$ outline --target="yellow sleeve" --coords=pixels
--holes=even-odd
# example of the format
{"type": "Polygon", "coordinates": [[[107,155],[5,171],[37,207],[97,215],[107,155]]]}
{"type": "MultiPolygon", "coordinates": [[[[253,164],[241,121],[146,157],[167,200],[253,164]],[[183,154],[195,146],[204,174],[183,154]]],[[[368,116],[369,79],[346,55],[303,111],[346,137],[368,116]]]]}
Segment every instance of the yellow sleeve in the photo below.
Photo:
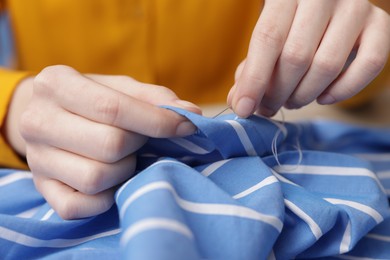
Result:
{"type": "MultiPolygon", "coordinates": [[[[12,97],[13,91],[20,80],[21,80],[30,74],[26,72],[19,72],[11,71],[1,68],[0,69],[0,129],[2,130],[6,117],[9,104],[12,97]]],[[[22,169],[26,169],[27,167],[26,163],[17,155],[7,143],[3,134],[3,131],[0,131],[0,167],[18,168],[22,169]]]]}

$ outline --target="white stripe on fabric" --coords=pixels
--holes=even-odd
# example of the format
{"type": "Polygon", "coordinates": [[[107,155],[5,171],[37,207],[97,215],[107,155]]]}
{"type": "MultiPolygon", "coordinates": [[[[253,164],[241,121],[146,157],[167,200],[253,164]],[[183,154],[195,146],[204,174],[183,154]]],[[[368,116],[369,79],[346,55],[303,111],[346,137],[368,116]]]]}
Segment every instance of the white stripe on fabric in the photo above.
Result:
{"type": "Polygon", "coordinates": [[[131,203],[132,203],[137,199],[146,194],[157,189],[168,189],[172,186],[169,183],[161,181],[162,182],[153,182],[146,185],[140,188],[133,193],[128,197],[120,208],[120,218],[123,219],[126,211],[131,203]]]}
{"type": "Polygon", "coordinates": [[[24,218],[31,218],[34,214],[38,212],[38,210],[42,207],[40,206],[36,207],[35,207],[22,212],[17,214],[18,215],[14,215],[17,217],[24,218]]]}
{"type": "Polygon", "coordinates": [[[360,158],[374,162],[389,162],[390,160],[390,153],[381,153],[379,154],[374,153],[370,154],[356,154],[354,155],[360,158]]]}
{"type": "MultiPolygon", "coordinates": [[[[295,168],[287,173],[290,174],[297,174],[320,175],[343,176],[366,176],[371,178],[376,179],[376,174],[371,171],[365,168],[351,167],[326,166],[303,165],[296,165],[284,164],[284,166],[295,168]]],[[[278,165],[273,168],[278,172],[282,172],[283,168],[278,165]]]]}
{"type": "Polygon", "coordinates": [[[349,220],[348,223],[344,232],[342,240],[340,244],[340,246],[339,253],[342,254],[347,252],[350,251],[351,239],[351,223],[349,220]]]}
{"type": "MultiPolygon", "coordinates": [[[[169,163],[170,164],[175,164],[180,165],[184,167],[187,167],[191,169],[188,165],[182,163],[182,162],[171,160],[161,160],[159,161],[158,161],[149,166],[148,168],[153,167],[157,165],[169,163]]],[[[116,198],[118,198],[120,197],[122,193],[126,188],[135,178],[139,177],[139,175],[135,175],[120,187],[116,193],[116,198]]]]}
{"type": "Polygon", "coordinates": [[[249,195],[250,194],[264,187],[278,182],[277,178],[274,176],[270,176],[253,186],[233,196],[234,199],[239,199],[249,195]]]}
{"type": "Polygon", "coordinates": [[[193,240],[193,235],[190,229],[182,223],[178,221],[170,219],[156,218],[146,218],[135,223],[128,227],[124,232],[122,236],[121,241],[122,246],[126,245],[132,238],[141,233],[149,230],[162,229],[169,230],[183,235],[193,240]]]}
{"type": "Polygon", "coordinates": [[[390,236],[386,236],[372,233],[369,233],[365,236],[368,238],[378,240],[385,242],[390,242],[390,236]]]}
{"type": "Polygon", "coordinates": [[[145,194],[155,190],[162,189],[170,191],[174,197],[180,207],[187,211],[192,212],[199,214],[218,215],[230,216],[234,217],[245,218],[263,222],[268,224],[272,226],[280,232],[283,226],[283,222],[276,217],[260,213],[252,209],[245,207],[237,205],[226,204],[198,203],[188,201],[183,199],[178,195],[173,187],[170,183],[163,181],[159,181],[148,184],[140,188],[136,191],[126,200],[121,208],[120,213],[121,219],[123,219],[124,215],[130,204],[138,198],[145,194]]]}
{"type": "Polygon", "coordinates": [[[376,181],[376,182],[383,192],[386,193],[382,185],[378,179],[375,173],[365,168],[351,167],[326,166],[301,165],[296,165],[284,164],[282,168],[278,165],[273,168],[278,172],[283,172],[283,167],[291,167],[291,172],[290,170],[286,173],[290,174],[294,174],[301,175],[305,174],[310,175],[318,175],[339,176],[364,176],[369,177],[376,181]]]}
{"type": "Polygon", "coordinates": [[[161,160],[154,163],[150,166],[148,168],[156,166],[162,164],[175,164],[180,165],[187,168],[192,169],[192,168],[185,164],[179,161],[174,160],[170,160],[164,159],[165,160],[161,160]]]}
{"type": "Polygon", "coordinates": [[[183,138],[170,138],[172,139],[168,139],[168,140],[177,145],[195,154],[201,154],[201,155],[210,153],[210,151],[208,151],[194,143],[187,140],[183,138]]]}
{"type": "Polygon", "coordinates": [[[13,173],[0,178],[0,187],[3,186],[5,186],[17,181],[24,179],[32,179],[32,174],[29,172],[15,172],[13,173]]]}
{"type": "Polygon", "coordinates": [[[246,153],[250,156],[257,156],[257,153],[253,146],[252,141],[251,143],[250,139],[243,126],[236,121],[232,120],[226,120],[225,122],[229,123],[233,128],[237,134],[237,135],[245,149],[246,153]]]}
{"type": "Polygon", "coordinates": [[[105,237],[111,236],[120,233],[120,229],[116,229],[85,237],[81,238],[71,239],[54,239],[46,240],[40,239],[20,233],[4,227],[0,227],[0,238],[22,245],[36,248],[40,247],[57,248],[63,248],[70,247],[82,244],[86,242],[100,238],[105,237]]]}
{"type": "Polygon", "coordinates": [[[324,198],[324,200],[325,200],[332,204],[336,204],[348,206],[365,213],[372,217],[377,223],[378,224],[383,221],[383,219],[382,215],[374,209],[368,206],[357,202],[346,200],[331,198],[324,198]]]}
{"type": "Polygon", "coordinates": [[[226,159],[228,160],[224,160],[218,161],[216,162],[211,164],[207,167],[201,171],[201,174],[206,177],[210,176],[213,173],[222,166],[228,162],[232,160],[230,159],[226,159]]]}
{"type": "Polygon", "coordinates": [[[51,208],[51,209],[47,211],[47,213],[39,220],[43,221],[48,220],[54,213],[55,212],[54,209],[51,208]]]}
{"type": "Polygon", "coordinates": [[[290,184],[291,185],[301,187],[295,183],[291,181],[279,174],[275,171],[272,168],[271,171],[276,178],[280,181],[284,183],[290,184]]]}
{"type": "Polygon", "coordinates": [[[377,177],[381,180],[383,180],[390,179],[390,171],[380,171],[378,172],[377,173],[377,177]]]}
{"type": "Polygon", "coordinates": [[[315,221],[301,209],[296,205],[292,202],[286,199],[285,200],[284,199],[286,206],[306,223],[309,227],[311,231],[317,240],[323,235],[323,232],[322,231],[315,221]]]}

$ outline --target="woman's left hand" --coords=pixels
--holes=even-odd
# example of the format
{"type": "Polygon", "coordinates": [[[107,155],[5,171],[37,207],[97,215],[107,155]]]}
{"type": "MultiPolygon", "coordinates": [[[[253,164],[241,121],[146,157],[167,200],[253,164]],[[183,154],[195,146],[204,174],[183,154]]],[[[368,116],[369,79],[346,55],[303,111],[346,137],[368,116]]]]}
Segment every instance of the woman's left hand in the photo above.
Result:
{"type": "Polygon", "coordinates": [[[315,100],[321,104],[330,104],[350,98],[364,88],[380,73],[387,61],[390,49],[390,16],[384,11],[365,0],[266,0],[263,10],[253,32],[247,57],[236,70],[236,81],[228,96],[228,103],[239,117],[246,117],[255,112],[268,116],[272,116],[283,106],[290,108],[298,108],[306,105],[315,100]]]}

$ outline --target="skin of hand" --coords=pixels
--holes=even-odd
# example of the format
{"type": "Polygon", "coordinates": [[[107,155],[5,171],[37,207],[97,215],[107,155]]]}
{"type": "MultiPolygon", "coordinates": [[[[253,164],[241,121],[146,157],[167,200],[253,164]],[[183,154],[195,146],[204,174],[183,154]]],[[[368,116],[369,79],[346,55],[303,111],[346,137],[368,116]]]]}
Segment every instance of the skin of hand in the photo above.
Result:
{"type": "Polygon", "coordinates": [[[201,113],[200,109],[193,104],[179,99],[172,91],[164,87],[141,83],[129,77],[121,76],[84,75],[69,67],[59,65],[46,68],[33,79],[25,82],[33,82],[33,92],[29,104],[22,114],[20,122],[20,131],[25,141],[27,158],[36,188],[63,219],[72,219],[92,216],[107,211],[113,204],[116,187],[133,176],[136,163],[136,151],[151,137],[161,138],[185,136],[193,133],[196,129],[194,125],[183,117],[167,109],[158,106],[169,105],[186,109],[196,113],[201,113]]]}
{"type": "Polygon", "coordinates": [[[20,82],[15,89],[10,103],[8,108],[7,115],[4,122],[3,129],[3,134],[8,144],[12,147],[14,151],[18,153],[20,156],[25,157],[26,153],[25,142],[19,131],[19,124],[20,118],[22,114],[26,108],[32,95],[33,87],[33,77],[28,77],[20,82]]]}
{"type": "Polygon", "coordinates": [[[238,116],[246,118],[254,112],[268,116],[272,116],[283,106],[290,109],[299,108],[308,104],[315,100],[320,104],[332,104],[349,98],[356,94],[371,82],[380,72],[386,64],[390,49],[390,17],[388,13],[365,0],[266,0],[261,14],[253,31],[246,59],[239,65],[236,72],[235,83],[228,95],[228,103],[238,116]]]}

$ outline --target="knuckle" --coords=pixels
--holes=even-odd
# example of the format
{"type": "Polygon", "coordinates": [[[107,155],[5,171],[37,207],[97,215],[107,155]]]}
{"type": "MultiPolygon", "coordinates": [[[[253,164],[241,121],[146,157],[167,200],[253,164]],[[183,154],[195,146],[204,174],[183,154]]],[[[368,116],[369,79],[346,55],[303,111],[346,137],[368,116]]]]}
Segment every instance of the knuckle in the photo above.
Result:
{"type": "Polygon", "coordinates": [[[101,196],[94,198],[100,200],[90,205],[86,205],[84,200],[80,200],[80,193],[69,193],[62,197],[60,201],[55,201],[53,205],[52,205],[55,210],[60,217],[65,220],[69,220],[87,217],[99,214],[108,210],[113,204],[114,200],[113,196],[109,193],[104,196],[101,196]]]}
{"type": "Polygon", "coordinates": [[[37,91],[42,91],[47,89],[50,90],[56,89],[52,87],[55,85],[56,80],[59,76],[60,75],[71,70],[70,67],[63,65],[52,65],[54,66],[49,66],[43,69],[40,73],[36,75],[33,81],[34,90],[37,91]]]}
{"type": "Polygon", "coordinates": [[[303,46],[296,44],[292,45],[289,45],[285,47],[281,55],[281,58],[282,62],[285,62],[295,67],[300,68],[306,68],[310,65],[311,59],[311,54],[307,52],[303,46]]]}
{"type": "Polygon", "coordinates": [[[28,147],[28,151],[26,154],[26,159],[28,163],[28,165],[34,177],[40,175],[40,172],[42,172],[43,168],[41,164],[42,164],[41,159],[38,152],[33,149],[30,147],[28,147]]]}
{"type": "Polygon", "coordinates": [[[36,189],[39,193],[43,194],[42,191],[41,179],[35,175],[35,173],[32,169],[31,172],[33,176],[32,181],[33,179],[33,183],[36,189]]]}
{"type": "Polygon", "coordinates": [[[45,126],[45,121],[40,117],[39,113],[35,113],[32,109],[27,109],[22,114],[20,119],[19,130],[22,136],[25,140],[29,141],[33,139],[37,136],[37,134],[44,132],[45,126]]]}
{"type": "Polygon", "coordinates": [[[104,183],[103,180],[104,169],[103,168],[100,164],[93,164],[91,163],[87,168],[85,171],[81,180],[81,184],[79,190],[81,192],[88,195],[94,195],[101,191],[104,183]]]}
{"type": "Polygon", "coordinates": [[[105,123],[110,124],[114,124],[117,120],[119,116],[120,106],[120,101],[118,97],[113,96],[107,97],[101,96],[96,98],[94,105],[94,109],[96,113],[100,116],[105,123]]]}
{"type": "Polygon", "coordinates": [[[332,95],[335,100],[338,101],[344,100],[353,96],[360,90],[356,88],[351,86],[349,86],[344,88],[343,87],[342,93],[337,94],[335,93],[332,95]]]}
{"type": "Polygon", "coordinates": [[[279,32],[278,26],[272,25],[274,26],[268,25],[270,26],[260,26],[256,32],[253,39],[261,45],[266,45],[266,46],[278,49],[282,46],[283,46],[285,39],[280,31],[279,32]]]}
{"type": "Polygon", "coordinates": [[[151,124],[153,127],[150,128],[150,136],[153,137],[157,138],[162,137],[168,137],[175,134],[175,130],[179,122],[173,122],[163,117],[156,117],[151,124]]]}
{"type": "Polygon", "coordinates": [[[366,67],[366,70],[370,75],[375,76],[381,72],[385,65],[386,65],[387,61],[386,57],[385,57],[381,55],[375,55],[373,52],[372,54],[364,58],[364,63],[366,64],[365,69],[366,67]]]}
{"type": "Polygon", "coordinates": [[[56,205],[52,205],[55,210],[60,217],[65,220],[69,220],[79,218],[81,215],[81,209],[77,202],[79,201],[72,195],[74,194],[67,194],[69,195],[63,197],[59,203],[54,204],[56,205]]]}
{"type": "Polygon", "coordinates": [[[269,84],[268,78],[258,72],[256,68],[252,66],[250,67],[248,66],[245,71],[242,75],[248,79],[251,81],[249,82],[253,82],[253,84],[257,89],[261,89],[269,84]]]}
{"type": "Polygon", "coordinates": [[[350,5],[350,11],[356,15],[361,16],[367,14],[372,7],[372,6],[369,1],[363,0],[357,0],[359,1],[354,0],[352,5],[350,5]]]}
{"type": "Polygon", "coordinates": [[[337,55],[328,53],[329,54],[319,56],[315,58],[314,64],[320,73],[326,76],[330,77],[334,77],[336,76],[342,71],[344,64],[336,59],[337,55]]]}
{"type": "Polygon", "coordinates": [[[297,92],[292,95],[293,96],[289,99],[288,103],[294,107],[299,108],[308,104],[312,102],[314,100],[307,94],[306,94],[299,92],[297,92]]]}
{"type": "Polygon", "coordinates": [[[122,158],[122,156],[126,147],[126,140],[125,134],[121,131],[120,131],[111,130],[106,133],[104,138],[102,140],[102,147],[101,152],[102,160],[106,163],[113,163],[117,161],[122,158]]]}
{"type": "Polygon", "coordinates": [[[162,127],[160,123],[157,121],[161,121],[157,119],[156,120],[154,123],[154,127],[150,129],[152,130],[151,131],[150,133],[151,137],[161,137],[165,136],[166,132],[165,130],[164,132],[164,127],[162,127]]]}
{"type": "Polygon", "coordinates": [[[245,64],[245,59],[244,61],[240,63],[235,72],[235,80],[236,82],[239,78],[244,68],[245,64]]]}

